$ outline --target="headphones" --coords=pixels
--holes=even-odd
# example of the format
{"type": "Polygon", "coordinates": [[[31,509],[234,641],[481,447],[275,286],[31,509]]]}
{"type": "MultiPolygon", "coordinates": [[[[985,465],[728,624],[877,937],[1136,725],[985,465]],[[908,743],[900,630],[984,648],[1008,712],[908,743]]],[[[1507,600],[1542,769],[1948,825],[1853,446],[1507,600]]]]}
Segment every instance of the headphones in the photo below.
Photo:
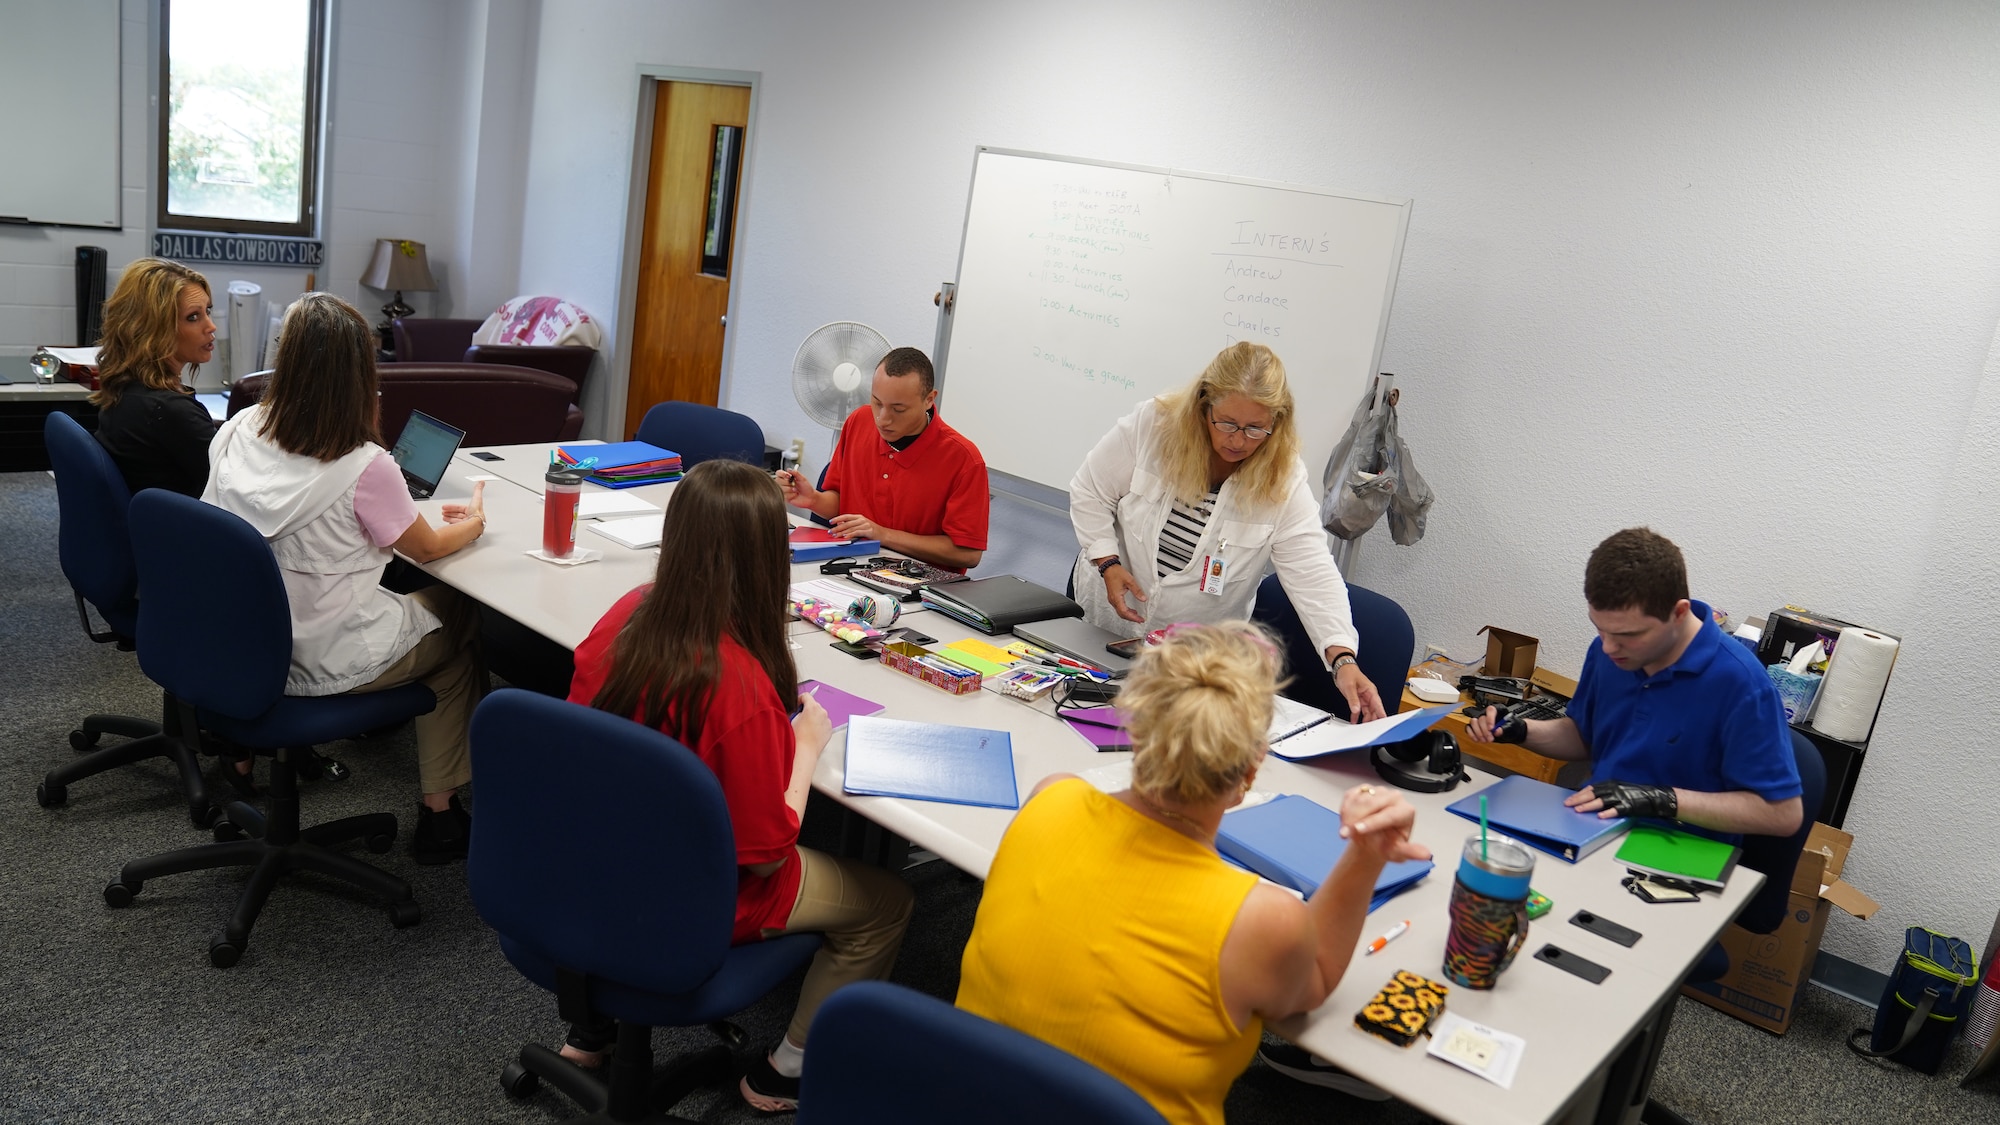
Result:
{"type": "Polygon", "coordinates": [[[1439,730],[1427,730],[1408,740],[1377,746],[1372,755],[1376,771],[1386,781],[1398,787],[1416,792],[1433,793],[1448,792],[1460,782],[1471,780],[1463,768],[1460,750],[1453,734],[1439,730]]]}

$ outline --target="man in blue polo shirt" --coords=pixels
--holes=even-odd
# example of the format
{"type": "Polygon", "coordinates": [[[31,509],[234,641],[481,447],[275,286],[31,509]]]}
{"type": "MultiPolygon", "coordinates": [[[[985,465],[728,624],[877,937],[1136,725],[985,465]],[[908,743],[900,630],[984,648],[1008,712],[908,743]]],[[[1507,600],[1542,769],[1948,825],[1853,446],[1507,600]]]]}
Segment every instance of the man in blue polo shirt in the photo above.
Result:
{"type": "Polygon", "coordinates": [[[1646,528],[1615,532],[1593,551],[1586,566],[1585,595],[1598,636],[1587,653],[1575,696],[1560,719],[1511,722],[1495,733],[1493,708],[1470,724],[1472,740],[1518,743],[1551,758],[1592,761],[1591,784],[1566,799],[1569,806],[1607,818],[1618,816],[1665,818],[1734,842],[1744,834],[1789,836],[1800,827],[1804,811],[1790,734],[1776,690],[1750,650],[1722,633],[1706,604],[1690,600],[1684,558],[1674,543],[1646,528]]]}

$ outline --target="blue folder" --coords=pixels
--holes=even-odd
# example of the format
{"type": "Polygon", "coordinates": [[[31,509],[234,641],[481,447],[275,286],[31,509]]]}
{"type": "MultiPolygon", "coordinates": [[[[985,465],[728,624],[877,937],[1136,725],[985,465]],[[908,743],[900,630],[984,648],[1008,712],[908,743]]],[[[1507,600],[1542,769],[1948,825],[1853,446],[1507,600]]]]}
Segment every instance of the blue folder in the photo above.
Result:
{"type": "Polygon", "coordinates": [[[1448,811],[1476,822],[1480,815],[1479,799],[1482,794],[1488,798],[1487,822],[1495,830],[1549,854],[1575,864],[1631,827],[1625,818],[1599,819],[1597,812],[1578,813],[1562,803],[1574,791],[1515,774],[1448,806],[1448,811]]]}
{"type": "Polygon", "coordinates": [[[856,795],[900,797],[1005,809],[1020,807],[1009,732],[856,715],[848,723],[844,792],[856,795]]]}
{"type": "MultiPolygon", "coordinates": [[[[1341,819],[1338,813],[1300,795],[1282,795],[1262,805],[1231,811],[1223,816],[1216,844],[1224,858],[1273,882],[1308,896],[1314,893],[1346,849],[1348,841],[1340,837],[1341,819]]],[[[1370,911],[1416,884],[1434,869],[1432,860],[1410,860],[1385,865],[1370,900],[1370,911]]]]}

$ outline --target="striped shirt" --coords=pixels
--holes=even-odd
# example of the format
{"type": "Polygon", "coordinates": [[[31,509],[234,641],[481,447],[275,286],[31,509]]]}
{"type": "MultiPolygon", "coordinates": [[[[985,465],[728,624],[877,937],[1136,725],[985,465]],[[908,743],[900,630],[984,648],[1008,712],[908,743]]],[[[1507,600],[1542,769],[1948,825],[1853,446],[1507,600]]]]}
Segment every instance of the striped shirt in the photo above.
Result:
{"type": "Polygon", "coordinates": [[[1156,563],[1158,576],[1163,577],[1186,569],[1193,560],[1193,554],[1210,518],[1220,490],[1212,489],[1202,499],[1198,506],[1190,506],[1176,497],[1161,532],[1156,563]]]}

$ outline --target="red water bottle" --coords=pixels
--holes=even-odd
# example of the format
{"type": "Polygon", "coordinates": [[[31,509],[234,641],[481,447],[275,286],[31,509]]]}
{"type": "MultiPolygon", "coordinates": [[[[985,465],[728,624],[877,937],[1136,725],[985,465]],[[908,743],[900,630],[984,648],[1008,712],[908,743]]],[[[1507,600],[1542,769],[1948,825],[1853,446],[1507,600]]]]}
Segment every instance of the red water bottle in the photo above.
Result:
{"type": "Polygon", "coordinates": [[[550,470],[545,477],[543,552],[551,558],[567,558],[575,551],[580,495],[585,478],[582,472],[570,470],[550,470]]]}

